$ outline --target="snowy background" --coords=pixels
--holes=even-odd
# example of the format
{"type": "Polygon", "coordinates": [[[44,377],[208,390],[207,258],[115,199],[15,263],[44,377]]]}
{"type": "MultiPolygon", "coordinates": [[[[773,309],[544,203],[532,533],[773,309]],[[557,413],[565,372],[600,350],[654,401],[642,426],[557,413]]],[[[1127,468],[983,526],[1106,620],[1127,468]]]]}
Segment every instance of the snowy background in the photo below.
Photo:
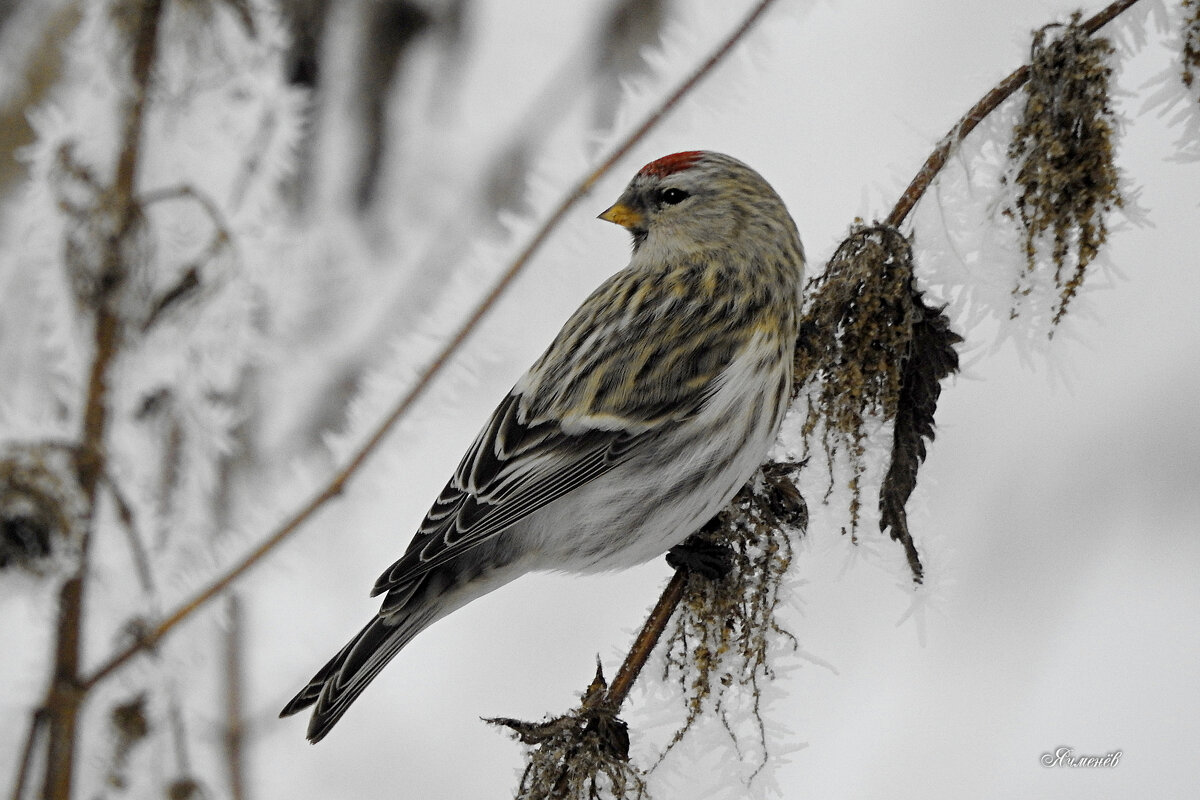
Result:
{"type": "MultiPolygon", "coordinates": [[[[841,534],[838,500],[820,507],[821,476],[811,479],[813,523],[794,564],[785,619],[802,652],[781,654],[767,712],[773,758],[747,788],[754,758],[739,761],[722,729],[710,723],[659,766],[650,783],[656,797],[1187,797],[1200,782],[1200,405],[1200,272],[1194,235],[1200,214],[1200,164],[1171,161],[1184,128],[1145,106],[1145,82],[1174,67],[1155,20],[1137,12],[1118,27],[1117,111],[1125,117],[1117,159],[1146,219],[1113,233],[1107,266],[1092,276],[1058,334],[1005,321],[1008,284],[988,276],[1017,262],[983,234],[996,214],[991,172],[1002,124],[983,126],[916,214],[918,273],[966,335],[962,374],[947,384],[938,412],[938,434],[908,510],[930,581],[915,600],[901,550],[864,522],[857,547],[841,534]],[[1064,745],[1081,754],[1123,753],[1116,769],[1043,768],[1040,756],[1064,745]]],[[[610,676],[670,572],[664,562],[597,577],[527,576],[423,632],[385,671],[325,742],[309,747],[301,719],[275,720],[276,711],[373,612],[367,589],[400,551],[489,411],[592,287],[625,263],[626,233],[594,219],[641,163],[674,150],[725,150],[757,168],[786,199],[815,268],[823,264],[856,216],[882,218],[935,143],[970,105],[1028,56],[1028,32],[1076,7],[1051,0],[975,3],[911,0],[907,2],[782,2],[729,61],[580,204],[444,376],[345,494],[240,585],[246,621],[250,798],[510,797],[522,749],[479,717],[537,718],[571,708],[591,677],[598,652],[610,676]]],[[[344,167],[358,146],[336,96],[325,99],[304,222],[279,236],[271,268],[293,337],[263,348],[261,457],[278,476],[297,458],[295,487],[315,483],[379,415],[551,205],[615,139],[584,63],[609,2],[493,2],[467,3],[462,51],[432,40],[413,49],[387,109],[392,158],[383,160],[371,208],[354,212],[356,184],[344,167]],[[503,227],[477,217],[483,166],[533,125],[528,210],[506,212],[503,227]],[[342,433],[309,451],[296,438],[312,397],[347,363],[366,365],[361,394],[342,433]]],[[[647,54],[651,74],[630,78],[614,119],[626,131],[741,17],[744,3],[674,2],[663,51],[647,54]]],[[[6,682],[0,776],[9,774],[42,674],[32,660],[0,656],[6,682]]],[[[635,689],[626,708],[636,759],[647,765],[680,717],[662,690],[635,689]]],[[[3,636],[36,653],[48,613],[9,590],[0,596],[3,636]]],[[[260,504],[247,490],[240,537],[219,547],[236,554],[304,492],[284,484],[260,504]]],[[[220,709],[203,717],[212,687],[183,682],[176,688],[199,713],[192,734],[217,738],[220,709]]],[[[208,620],[172,658],[203,664],[216,645],[208,620]]],[[[323,80],[348,82],[346,48],[333,38],[323,80]]]]}

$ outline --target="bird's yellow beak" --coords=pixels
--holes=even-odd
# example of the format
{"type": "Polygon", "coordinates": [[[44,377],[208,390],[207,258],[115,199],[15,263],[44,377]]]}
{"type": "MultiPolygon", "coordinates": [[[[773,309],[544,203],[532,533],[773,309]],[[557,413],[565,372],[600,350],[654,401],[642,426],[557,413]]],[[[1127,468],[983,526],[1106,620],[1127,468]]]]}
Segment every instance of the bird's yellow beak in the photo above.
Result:
{"type": "Polygon", "coordinates": [[[644,218],[640,213],[622,202],[619,201],[597,216],[599,219],[611,222],[632,230],[644,227],[644,218]]]}

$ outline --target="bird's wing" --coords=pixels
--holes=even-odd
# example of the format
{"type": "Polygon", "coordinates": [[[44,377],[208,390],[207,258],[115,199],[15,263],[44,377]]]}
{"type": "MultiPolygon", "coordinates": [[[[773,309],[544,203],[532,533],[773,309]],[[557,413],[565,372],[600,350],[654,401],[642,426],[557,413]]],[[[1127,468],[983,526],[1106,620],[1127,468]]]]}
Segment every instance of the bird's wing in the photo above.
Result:
{"type": "Polygon", "coordinates": [[[557,423],[545,421],[530,424],[520,421],[520,395],[514,392],[505,398],[462,459],[460,465],[431,508],[404,556],[389,568],[378,580],[371,594],[390,593],[382,613],[401,608],[420,585],[420,578],[560,497],[598,477],[626,459],[646,433],[589,429],[573,435],[565,433],[557,423]]]}
{"type": "Polygon", "coordinates": [[[650,281],[627,269],[609,279],[583,304],[542,357],[499,406],[462,459],[455,474],[435,502],[405,554],[378,578],[371,595],[389,594],[380,613],[386,615],[403,607],[422,584],[420,578],[545,506],[623,463],[656,433],[696,413],[721,384],[722,375],[747,338],[741,326],[716,323],[697,310],[719,315],[720,311],[665,280],[650,281]]]}

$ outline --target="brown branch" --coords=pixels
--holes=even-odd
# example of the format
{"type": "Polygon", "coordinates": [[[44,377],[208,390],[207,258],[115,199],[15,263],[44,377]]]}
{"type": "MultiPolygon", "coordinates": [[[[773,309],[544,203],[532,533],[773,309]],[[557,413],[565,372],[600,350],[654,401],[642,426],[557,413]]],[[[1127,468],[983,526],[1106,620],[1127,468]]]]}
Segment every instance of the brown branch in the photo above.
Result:
{"type": "Polygon", "coordinates": [[[329,483],[225,574],[187,600],[140,638],[112,656],[83,681],[84,688],[91,688],[140,652],[153,647],[178,624],[212,600],[308,521],[322,506],[342,493],[349,480],[375,452],[386,437],[446,365],[573,206],[587,195],[596,183],[616,164],[725,58],[772,4],[775,0],[761,0],[744,20],[708,58],[594,169],[567,194],[443,348],[420,375],[415,383],[359,449],[329,483]]]}
{"type": "Polygon", "coordinates": [[[184,718],[182,706],[176,687],[172,687],[168,692],[168,701],[167,714],[170,737],[174,745],[175,755],[175,769],[176,777],[168,785],[167,797],[192,797],[191,792],[176,792],[178,787],[192,787],[197,785],[193,772],[189,751],[188,733],[184,718]]]}
{"type": "Polygon", "coordinates": [[[43,786],[43,797],[47,800],[70,800],[78,714],[84,695],[77,683],[80,650],[83,578],[81,573],[64,582],[59,598],[59,614],[53,672],[44,707],[48,733],[45,780],[43,786]]]}
{"type": "Polygon", "coordinates": [[[77,467],[88,514],[81,544],[78,572],[65,582],[60,594],[54,672],[43,708],[48,730],[46,769],[42,795],[46,800],[70,800],[71,796],[79,710],[87,691],[78,680],[84,609],[85,585],[88,569],[88,546],[94,524],[98,485],[104,472],[104,443],[108,419],[107,386],[108,373],[119,349],[121,320],[111,305],[111,289],[121,285],[125,270],[122,255],[126,238],[134,231],[138,213],[134,195],[150,76],[156,55],[162,0],[147,0],[141,10],[131,63],[132,95],[125,110],[124,127],[113,187],[110,196],[117,225],[116,235],[108,241],[102,266],[101,283],[111,288],[98,299],[94,331],[94,352],[89,377],[77,467]]]}
{"type": "Polygon", "coordinates": [[[115,505],[121,526],[125,532],[131,555],[142,591],[146,594],[154,594],[156,590],[148,552],[141,536],[133,509],[111,476],[106,476],[105,482],[115,505]]]}
{"type": "Polygon", "coordinates": [[[25,795],[25,788],[29,781],[34,754],[37,747],[37,741],[46,721],[46,710],[40,707],[34,711],[19,765],[12,795],[12,800],[21,800],[25,795]]]}
{"type": "MultiPolygon", "coordinates": [[[[1027,82],[1029,75],[1029,65],[1023,65],[998,84],[974,105],[946,135],[938,146],[929,156],[883,223],[893,227],[899,227],[927,191],[948,160],[954,148],[960,143],[990,114],[1027,82]]],[[[1081,27],[1091,35],[1135,4],[1139,0],[1117,0],[1084,22],[1081,27]]]]}
{"type": "Polygon", "coordinates": [[[137,172],[140,162],[143,129],[152,71],[157,57],[158,30],[163,10],[163,0],[144,0],[134,38],[134,50],[131,66],[133,96],[130,100],[125,117],[121,149],[114,184],[114,188],[118,198],[126,204],[127,211],[132,212],[137,172]]]}
{"type": "Polygon", "coordinates": [[[681,568],[676,570],[675,574],[665,588],[609,687],[606,698],[606,704],[615,713],[619,710],[650,655],[665,629],[672,615],[682,598],[687,581],[687,571],[681,568]]]}
{"type": "Polygon", "coordinates": [[[230,797],[234,800],[243,800],[247,797],[246,790],[244,749],[245,729],[243,702],[243,638],[241,605],[237,594],[232,593],[227,597],[228,625],[226,633],[226,657],[225,661],[226,683],[226,717],[225,748],[229,774],[230,797]]]}

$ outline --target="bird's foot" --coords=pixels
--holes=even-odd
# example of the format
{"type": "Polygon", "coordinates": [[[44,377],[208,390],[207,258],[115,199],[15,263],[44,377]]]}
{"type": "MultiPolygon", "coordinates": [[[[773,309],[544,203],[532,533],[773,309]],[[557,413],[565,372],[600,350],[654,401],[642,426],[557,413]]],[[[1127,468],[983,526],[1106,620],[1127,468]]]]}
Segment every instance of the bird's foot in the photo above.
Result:
{"type": "Polygon", "coordinates": [[[697,535],[691,535],[683,542],[669,549],[666,555],[666,561],[672,567],[678,569],[682,568],[711,580],[718,580],[728,575],[733,569],[734,553],[731,547],[697,535]]]}

